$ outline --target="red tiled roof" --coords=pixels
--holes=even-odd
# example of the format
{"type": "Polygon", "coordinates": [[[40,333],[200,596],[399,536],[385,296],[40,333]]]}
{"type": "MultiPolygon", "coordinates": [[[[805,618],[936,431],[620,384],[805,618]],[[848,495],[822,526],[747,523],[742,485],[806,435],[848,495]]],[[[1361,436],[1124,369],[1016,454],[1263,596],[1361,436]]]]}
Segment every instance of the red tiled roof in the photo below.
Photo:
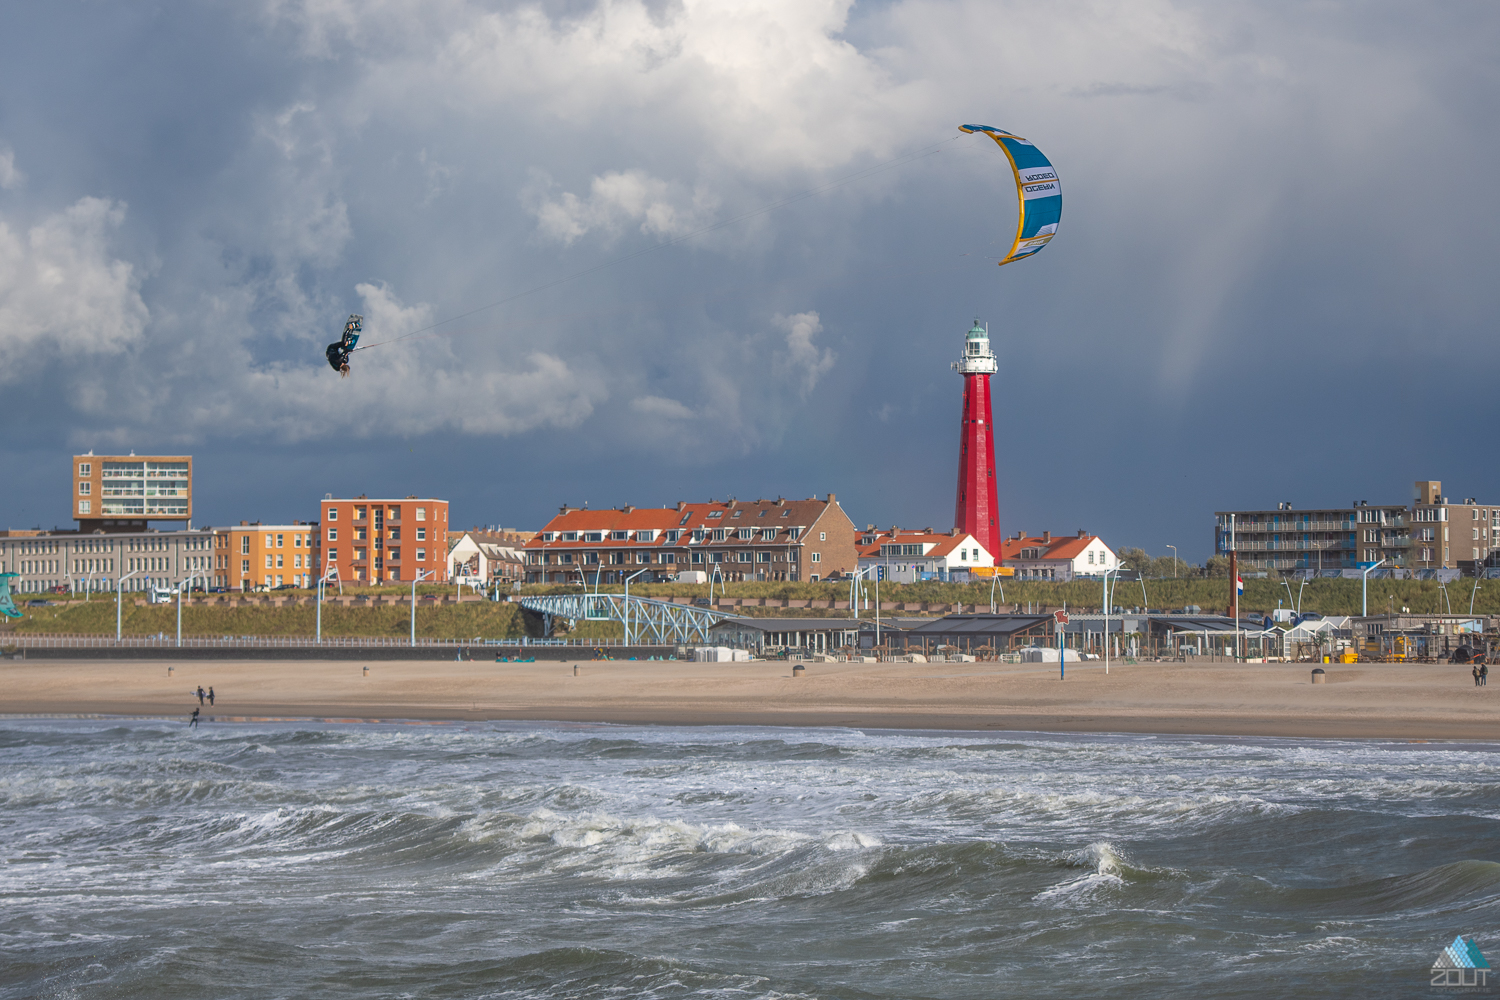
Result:
{"type": "Polygon", "coordinates": [[[1036,558],[1045,559],[1071,560],[1087,549],[1090,544],[1098,540],[1098,536],[1086,535],[1082,537],[1072,536],[1046,538],[1036,537],[1013,539],[1005,539],[1002,543],[1002,560],[1022,559],[1021,549],[1036,548],[1042,550],[1036,558]]]}
{"type": "MultiPolygon", "coordinates": [[[[888,544],[934,544],[933,548],[925,552],[922,558],[936,558],[946,556],[961,544],[978,544],[970,535],[961,533],[955,536],[947,533],[925,532],[899,532],[893,535],[888,531],[877,536],[875,541],[869,545],[857,545],[859,558],[876,558],[880,556],[881,546],[888,544]]],[[[857,532],[860,538],[868,536],[870,532],[857,532]]]]}
{"type": "MultiPolygon", "coordinates": [[[[691,531],[696,528],[754,529],[757,535],[745,543],[760,541],[760,529],[774,526],[780,531],[790,527],[810,528],[830,505],[822,500],[759,500],[707,503],[687,503],[680,508],[647,508],[594,510],[570,509],[552,518],[524,547],[528,549],[609,545],[666,545],[661,536],[649,543],[635,543],[634,531],[654,529],[658,531],[675,530],[691,531]],[[629,531],[633,536],[628,540],[611,540],[607,536],[601,541],[544,541],[544,533],[582,532],[604,532],[629,531]]],[[[736,541],[732,534],[723,544],[736,541]]]]}

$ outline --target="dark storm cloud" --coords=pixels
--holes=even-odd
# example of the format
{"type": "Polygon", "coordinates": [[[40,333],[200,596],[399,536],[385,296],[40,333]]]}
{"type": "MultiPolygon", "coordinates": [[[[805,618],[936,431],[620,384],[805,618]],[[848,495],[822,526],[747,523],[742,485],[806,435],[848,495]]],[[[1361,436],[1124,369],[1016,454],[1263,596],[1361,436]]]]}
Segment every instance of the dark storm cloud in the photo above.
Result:
{"type": "Polygon", "coordinates": [[[1444,478],[1452,492],[1500,497],[1500,479],[1485,462],[1493,284],[1495,15],[1487,6],[930,3],[590,4],[310,2],[251,5],[45,5],[12,17],[0,43],[0,388],[23,435],[4,455],[10,524],[62,521],[66,455],[76,448],[189,449],[199,456],[200,518],[306,517],[322,492],[436,493],[453,498],[458,521],[536,525],[556,502],[663,503],[706,496],[838,492],[855,520],[946,527],[952,500],[959,382],[946,367],[974,315],[990,319],[1002,361],[996,396],[1005,530],[1088,527],[1114,542],[1205,555],[1216,506],[1401,499],[1413,478],[1444,478]],[[1059,166],[1067,196],[1061,235],[1037,258],[997,270],[1014,215],[994,146],[966,137],[928,156],[358,356],[354,378],[340,383],[320,359],[348,311],[367,315],[368,341],[384,341],[740,215],[950,136],[965,121],[996,123],[1034,138],[1059,166]]]}

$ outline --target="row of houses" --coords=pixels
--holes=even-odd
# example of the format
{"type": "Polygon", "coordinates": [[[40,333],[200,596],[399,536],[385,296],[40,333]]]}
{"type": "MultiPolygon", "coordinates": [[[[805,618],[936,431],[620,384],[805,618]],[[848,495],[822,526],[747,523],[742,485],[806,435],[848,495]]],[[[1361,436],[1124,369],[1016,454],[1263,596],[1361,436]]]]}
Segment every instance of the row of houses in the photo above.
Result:
{"type": "Polygon", "coordinates": [[[1097,536],[1081,531],[1072,536],[1018,534],[1003,541],[1001,553],[991,553],[971,534],[955,529],[946,532],[867,526],[861,532],[830,492],[825,498],[728,500],[645,508],[632,506],[595,510],[565,506],[524,546],[524,580],[529,583],[620,583],[628,580],[820,581],[844,579],[855,573],[904,583],[925,580],[965,580],[997,572],[1026,579],[1065,581],[1118,568],[1116,553],[1097,536]]]}

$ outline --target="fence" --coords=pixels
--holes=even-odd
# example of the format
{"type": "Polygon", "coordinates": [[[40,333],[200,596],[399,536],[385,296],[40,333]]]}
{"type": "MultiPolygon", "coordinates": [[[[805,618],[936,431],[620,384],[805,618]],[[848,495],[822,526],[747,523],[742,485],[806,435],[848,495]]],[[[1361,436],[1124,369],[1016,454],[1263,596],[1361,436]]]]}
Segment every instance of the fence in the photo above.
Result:
{"type": "MultiPolygon", "coordinates": [[[[622,639],[533,639],[524,637],[516,639],[444,639],[418,638],[414,643],[406,637],[324,637],[320,643],[314,636],[249,636],[193,637],[183,636],[180,645],[185,648],[272,648],[276,647],[355,648],[375,648],[382,647],[465,648],[484,646],[601,648],[646,645],[642,643],[627,643],[622,639]]],[[[10,633],[0,635],[0,646],[26,649],[130,647],[149,648],[178,647],[178,641],[172,635],[128,636],[117,641],[113,636],[74,634],[38,634],[10,633]]]]}

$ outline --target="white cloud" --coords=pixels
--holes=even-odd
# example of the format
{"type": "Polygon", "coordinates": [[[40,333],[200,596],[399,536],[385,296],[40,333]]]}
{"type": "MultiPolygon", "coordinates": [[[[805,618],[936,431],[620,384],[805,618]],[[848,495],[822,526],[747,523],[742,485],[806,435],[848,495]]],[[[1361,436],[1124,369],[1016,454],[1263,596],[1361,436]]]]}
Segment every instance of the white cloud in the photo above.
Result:
{"type": "Polygon", "coordinates": [[[813,340],[823,329],[819,314],[813,310],[788,316],[777,315],[773,321],[776,326],[786,331],[786,351],[777,355],[776,366],[778,374],[795,384],[801,396],[806,398],[825,374],[833,367],[836,357],[831,349],[819,349],[813,340]]]}
{"type": "Polygon", "coordinates": [[[639,223],[639,232],[657,238],[674,238],[701,229],[710,221],[718,200],[700,187],[690,194],[639,170],[609,173],[593,178],[589,197],[585,200],[568,191],[556,198],[538,192],[535,186],[523,195],[538,219],[538,229],[544,236],[567,245],[595,228],[615,233],[626,223],[639,223]]]}
{"type": "Polygon", "coordinates": [[[658,396],[648,395],[635,398],[630,403],[631,409],[637,413],[672,420],[693,420],[696,416],[693,410],[677,400],[658,396]]]}
{"type": "Polygon", "coordinates": [[[133,265],[110,255],[108,244],[111,233],[125,220],[125,205],[89,196],[20,234],[0,219],[0,381],[12,381],[58,357],[74,363],[91,354],[118,354],[139,343],[150,314],[139,292],[140,280],[133,265]]]}
{"type": "Polygon", "coordinates": [[[13,151],[9,149],[0,149],[0,189],[9,190],[18,188],[25,182],[25,174],[15,166],[15,160],[13,151]]]}

